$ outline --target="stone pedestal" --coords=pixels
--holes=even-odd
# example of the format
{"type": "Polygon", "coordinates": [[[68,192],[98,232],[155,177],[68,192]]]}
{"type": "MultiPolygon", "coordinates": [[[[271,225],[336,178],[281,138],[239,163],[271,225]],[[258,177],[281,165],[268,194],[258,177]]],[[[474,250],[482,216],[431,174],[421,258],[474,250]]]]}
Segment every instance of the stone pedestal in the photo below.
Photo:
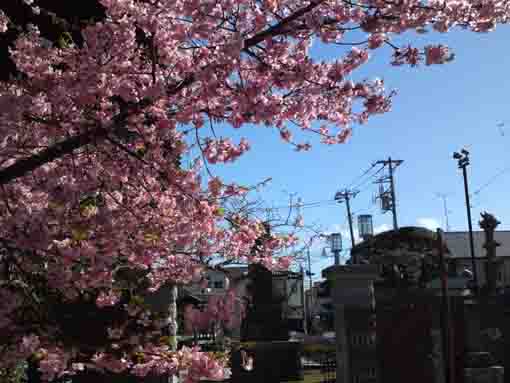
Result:
{"type": "Polygon", "coordinates": [[[498,366],[492,366],[494,367],[480,368],[465,368],[464,373],[465,378],[464,381],[466,383],[504,383],[504,367],[498,366]]]}
{"type": "Polygon", "coordinates": [[[323,277],[327,278],[331,285],[331,293],[335,316],[335,326],[337,350],[337,383],[349,383],[352,381],[350,368],[349,343],[347,336],[348,323],[346,323],[345,314],[345,310],[349,308],[358,308],[375,309],[375,299],[373,286],[373,282],[378,276],[378,270],[377,266],[371,265],[347,265],[345,266],[333,266],[323,270],[323,277]]]}
{"type": "Polygon", "coordinates": [[[504,383],[504,367],[495,365],[494,361],[491,354],[487,352],[471,352],[466,355],[464,374],[465,378],[464,383],[504,383]]]}

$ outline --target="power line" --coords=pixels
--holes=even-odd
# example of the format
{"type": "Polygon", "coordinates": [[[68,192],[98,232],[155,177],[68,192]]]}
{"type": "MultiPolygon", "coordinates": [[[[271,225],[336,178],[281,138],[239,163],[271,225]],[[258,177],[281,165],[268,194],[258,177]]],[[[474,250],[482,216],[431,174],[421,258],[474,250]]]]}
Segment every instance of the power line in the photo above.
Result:
{"type": "MultiPolygon", "coordinates": [[[[305,209],[310,208],[316,208],[321,207],[332,206],[336,204],[336,201],[333,199],[329,199],[327,200],[323,200],[298,204],[284,205],[268,208],[260,208],[257,210],[277,210],[297,208],[301,208],[305,209]]],[[[360,189],[361,186],[368,185],[371,180],[385,168],[383,166],[359,184],[359,185],[356,189],[359,194],[369,189],[368,188],[360,189]]],[[[367,174],[376,166],[374,165],[364,172],[362,176],[357,178],[360,179],[367,174]]]]}
{"type": "Polygon", "coordinates": [[[332,200],[325,202],[316,204],[309,206],[308,205],[303,207],[304,208],[313,208],[320,207],[333,206],[335,202],[334,200],[332,200]]]}
{"type": "Polygon", "coordinates": [[[353,212],[353,215],[358,215],[362,213],[373,212],[373,208],[375,204],[375,200],[369,200],[369,202],[368,206],[362,209],[359,209],[353,212]]]}
{"type": "Polygon", "coordinates": [[[346,189],[348,189],[352,188],[352,186],[357,180],[361,179],[371,171],[376,165],[376,163],[373,163],[370,168],[369,168],[363,172],[360,176],[354,179],[350,184],[346,186],[346,189]]]}
{"type": "Polygon", "coordinates": [[[277,210],[285,209],[298,208],[308,208],[319,207],[326,204],[331,204],[335,203],[335,201],[331,199],[332,200],[326,200],[318,201],[307,203],[298,203],[289,205],[275,206],[268,208],[259,208],[256,210],[272,210],[270,211],[277,210]]]}
{"type": "Polygon", "coordinates": [[[500,178],[501,176],[510,171],[510,166],[504,168],[497,173],[493,176],[475,191],[471,194],[476,195],[477,195],[483,190],[492,184],[500,178]]]}
{"type": "MultiPolygon", "coordinates": [[[[353,180],[346,189],[357,189],[358,194],[368,190],[368,186],[362,189],[362,187],[366,185],[370,185],[370,181],[384,169],[384,166],[383,166],[373,173],[368,176],[367,178],[363,179],[366,176],[379,164],[374,162],[369,168],[364,171],[361,175],[353,179],[353,180]],[[350,187],[357,182],[358,182],[355,188],[350,187]]],[[[261,208],[255,209],[261,211],[271,211],[287,209],[299,208],[304,209],[325,207],[330,206],[334,206],[337,202],[333,199],[328,199],[326,200],[322,200],[305,203],[299,203],[287,205],[275,206],[268,208],[261,208]]]]}
{"type": "Polygon", "coordinates": [[[447,232],[450,231],[449,222],[449,211],[447,205],[447,195],[443,193],[436,193],[436,196],[442,199],[443,201],[443,206],[445,222],[445,228],[447,232]]]}
{"type": "MultiPolygon", "coordinates": [[[[384,166],[381,166],[378,170],[369,177],[352,188],[353,189],[360,190],[362,186],[369,184],[372,179],[381,172],[384,168],[384,166]]],[[[376,164],[373,165],[377,165],[377,162],[376,164]]]]}

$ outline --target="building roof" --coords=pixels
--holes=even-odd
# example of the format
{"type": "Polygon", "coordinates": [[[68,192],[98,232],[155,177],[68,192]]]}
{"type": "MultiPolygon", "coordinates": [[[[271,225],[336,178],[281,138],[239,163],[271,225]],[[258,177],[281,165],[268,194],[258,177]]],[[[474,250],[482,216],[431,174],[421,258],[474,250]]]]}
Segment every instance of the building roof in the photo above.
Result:
{"type": "MultiPolygon", "coordinates": [[[[450,253],[450,258],[470,258],[469,235],[467,231],[457,232],[444,232],[444,239],[450,253]]],[[[496,250],[496,255],[499,257],[510,257],[510,231],[495,231],[494,235],[494,239],[501,244],[496,250]]],[[[486,256],[486,252],[483,246],[485,239],[485,233],[482,231],[473,231],[473,238],[475,254],[475,257],[482,258],[486,256]]]]}
{"type": "Polygon", "coordinates": [[[358,244],[351,249],[351,253],[352,255],[364,252],[373,248],[389,250],[400,247],[404,244],[410,244],[415,247],[424,248],[434,248],[437,237],[436,233],[428,229],[421,227],[407,226],[409,227],[402,227],[397,230],[391,230],[379,233],[358,244]]]}

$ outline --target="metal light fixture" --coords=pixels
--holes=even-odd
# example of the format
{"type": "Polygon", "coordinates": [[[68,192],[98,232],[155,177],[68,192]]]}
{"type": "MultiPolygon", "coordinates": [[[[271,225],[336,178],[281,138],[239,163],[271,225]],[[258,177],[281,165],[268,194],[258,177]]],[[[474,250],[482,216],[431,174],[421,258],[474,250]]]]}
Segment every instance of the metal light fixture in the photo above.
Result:
{"type": "Polygon", "coordinates": [[[470,152],[465,149],[461,149],[460,153],[458,152],[454,152],[453,155],[453,159],[457,160],[459,168],[464,168],[470,164],[469,160],[469,156],[470,152]]]}
{"type": "Polygon", "coordinates": [[[364,214],[358,216],[358,231],[360,236],[363,240],[367,240],[369,238],[373,236],[373,228],[372,215],[364,214]]]}
{"type": "Polygon", "coordinates": [[[322,252],[322,257],[327,257],[327,253],[326,249],[330,248],[329,249],[334,255],[335,261],[335,265],[340,265],[340,254],[342,250],[342,237],[341,233],[332,233],[330,234],[321,234],[320,237],[326,240],[328,245],[323,247],[322,252]]]}
{"type": "Polygon", "coordinates": [[[340,265],[340,254],[342,250],[342,237],[341,233],[333,233],[329,234],[321,234],[321,238],[325,239],[328,245],[322,248],[322,257],[327,257],[327,253],[326,249],[330,248],[329,249],[334,255],[335,261],[335,265],[340,265]]]}
{"type": "Polygon", "coordinates": [[[329,239],[331,250],[334,253],[343,251],[342,250],[342,238],[341,233],[332,233],[331,235],[330,233],[329,239]]]}

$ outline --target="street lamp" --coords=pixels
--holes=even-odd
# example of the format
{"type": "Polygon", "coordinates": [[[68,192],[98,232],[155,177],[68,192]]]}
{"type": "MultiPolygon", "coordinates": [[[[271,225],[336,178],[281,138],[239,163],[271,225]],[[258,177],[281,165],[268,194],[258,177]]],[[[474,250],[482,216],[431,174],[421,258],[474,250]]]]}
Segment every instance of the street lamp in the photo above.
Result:
{"type": "Polygon", "coordinates": [[[321,234],[320,237],[325,239],[327,242],[329,244],[322,249],[322,256],[327,257],[326,249],[329,248],[334,255],[335,259],[335,265],[340,265],[340,254],[342,250],[342,237],[341,233],[332,233],[330,234],[321,234]]]}
{"type": "Polygon", "coordinates": [[[330,237],[330,241],[331,251],[334,252],[340,252],[342,249],[342,238],[341,233],[331,233],[329,239],[330,237]]]}
{"type": "Polygon", "coordinates": [[[331,233],[329,236],[329,242],[331,251],[334,255],[335,259],[335,265],[339,265],[340,263],[340,254],[342,250],[342,238],[341,233],[331,233]]]}
{"type": "Polygon", "coordinates": [[[469,159],[469,152],[465,149],[463,149],[459,152],[453,152],[453,159],[457,160],[459,169],[462,169],[463,173],[466,206],[468,223],[469,233],[470,249],[472,268],[474,288],[475,292],[479,291],[478,290],[478,280],[474,248],[473,233],[472,229],[471,208],[470,204],[469,195],[467,176],[467,166],[470,164],[469,159]]]}

